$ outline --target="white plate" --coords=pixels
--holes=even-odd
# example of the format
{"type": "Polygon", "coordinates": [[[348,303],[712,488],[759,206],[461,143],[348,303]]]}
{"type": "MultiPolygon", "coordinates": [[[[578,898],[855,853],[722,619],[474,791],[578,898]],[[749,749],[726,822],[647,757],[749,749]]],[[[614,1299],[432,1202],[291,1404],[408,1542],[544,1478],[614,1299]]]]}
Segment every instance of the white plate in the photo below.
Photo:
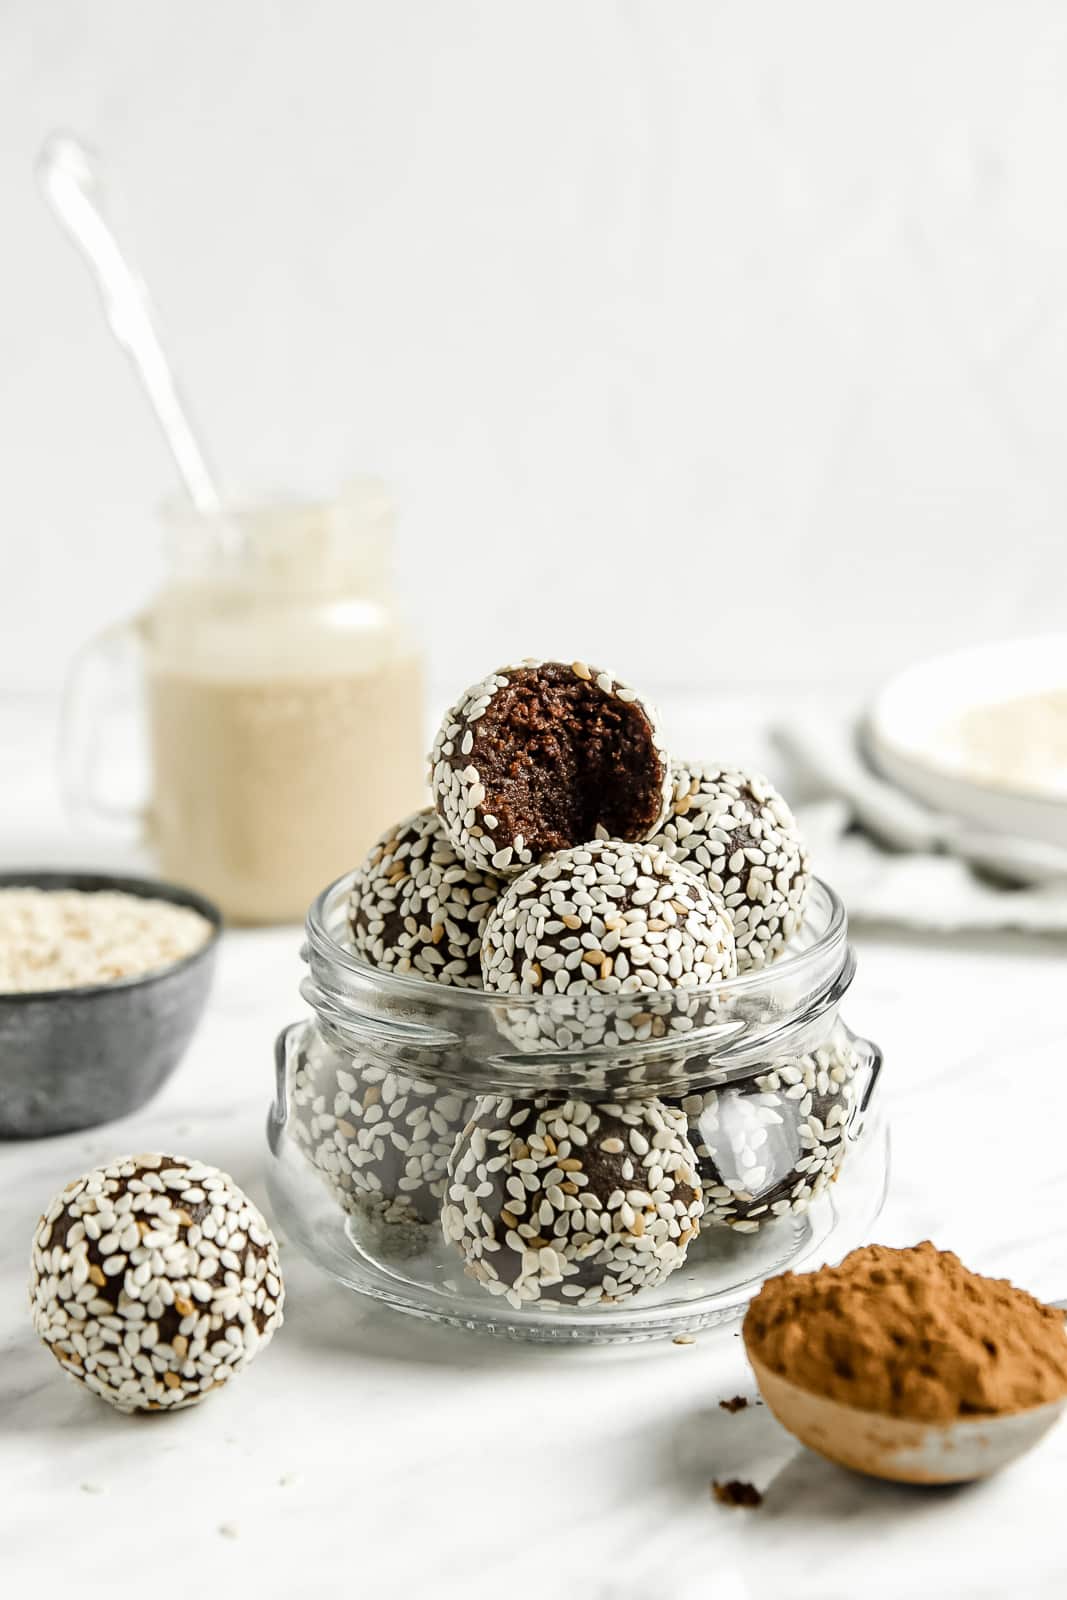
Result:
{"type": "Polygon", "coordinates": [[[950,654],[905,671],[880,691],[867,720],[867,742],[872,761],[884,775],[927,804],[978,828],[1067,848],[1067,774],[1050,770],[1044,781],[1031,771],[978,777],[968,768],[967,753],[953,744],[951,731],[968,712],[1054,691],[1067,695],[1067,633],[995,644],[950,654]]]}

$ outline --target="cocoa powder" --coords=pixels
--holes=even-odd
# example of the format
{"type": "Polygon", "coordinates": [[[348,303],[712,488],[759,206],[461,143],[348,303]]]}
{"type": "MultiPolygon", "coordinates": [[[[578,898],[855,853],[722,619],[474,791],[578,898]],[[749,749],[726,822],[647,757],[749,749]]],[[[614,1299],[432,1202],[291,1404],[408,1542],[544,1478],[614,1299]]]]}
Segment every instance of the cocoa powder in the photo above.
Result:
{"type": "Polygon", "coordinates": [[[871,1245],[853,1252],[838,1265],[807,1274],[788,1273],[768,1281],[749,1307],[742,1330],[749,1356],[796,1386],[857,1408],[920,1421],[941,1422],[960,1417],[1008,1413],[1067,1397],[1067,1335],[1063,1314],[1004,1281],[986,1278],[968,1271],[954,1253],[939,1251],[928,1241],[904,1250],[871,1245]]]}

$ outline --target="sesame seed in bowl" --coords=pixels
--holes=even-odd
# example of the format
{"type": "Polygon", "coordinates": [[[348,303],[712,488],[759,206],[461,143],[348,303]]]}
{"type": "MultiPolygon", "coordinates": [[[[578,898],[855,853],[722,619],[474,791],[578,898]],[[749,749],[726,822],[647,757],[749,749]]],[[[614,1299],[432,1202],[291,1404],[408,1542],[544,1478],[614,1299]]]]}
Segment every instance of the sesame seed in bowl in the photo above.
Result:
{"type": "Polygon", "coordinates": [[[3,1062],[3,1094],[0,1098],[0,1138],[40,1137],[97,1125],[130,1113],[150,1100],[181,1061],[206,1005],[221,926],[220,912],[193,891],[151,880],[108,875],[32,871],[0,875],[0,1058],[3,1062]]]}
{"type": "Polygon", "coordinates": [[[0,995],[88,987],[138,976],[170,966],[201,948],[214,934],[213,922],[192,907],[164,900],[108,890],[87,891],[11,885],[0,889],[0,995]]]}

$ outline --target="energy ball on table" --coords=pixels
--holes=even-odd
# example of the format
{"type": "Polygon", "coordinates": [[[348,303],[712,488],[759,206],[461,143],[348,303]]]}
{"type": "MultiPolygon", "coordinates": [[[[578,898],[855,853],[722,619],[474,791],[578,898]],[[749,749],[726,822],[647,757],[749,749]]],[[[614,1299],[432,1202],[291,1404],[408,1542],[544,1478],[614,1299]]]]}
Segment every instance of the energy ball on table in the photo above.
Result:
{"type": "Polygon", "coordinates": [[[722,898],[733,919],[739,973],[773,961],[801,924],[809,880],[806,852],[787,802],[765,779],[753,774],[701,764],[674,763],[672,767],[673,786],[671,816],[653,841],[690,869],[702,875],[713,893],[722,898]]]}
{"type": "Polygon", "coordinates": [[[389,829],[374,845],[355,876],[350,904],[351,939],[356,953],[382,970],[417,976],[442,984],[481,988],[480,949],[483,922],[503,885],[492,875],[465,865],[455,853],[435,812],[428,807],[389,829]]]}
{"type": "Polygon", "coordinates": [[[33,1325],[63,1368],[121,1411],[169,1410],[192,1405],[236,1375],[267,1344],[282,1321],[283,1291],[276,1241],[258,1209],[226,1174],[206,1164],[164,1154],[142,1154],[118,1159],[77,1179],[52,1201],[34,1235],[30,1287],[33,1325]]]}
{"type": "MultiPolygon", "coordinates": [[[[655,846],[602,841],[563,851],[532,868],[510,884],[489,915],[483,932],[482,969],[486,990],[512,995],[610,996],[701,987],[735,976],[736,961],[731,921],[700,878],[655,846]]],[[[532,1045],[551,1034],[551,1047],[616,1042],[611,1007],[601,1004],[562,1010],[558,1027],[544,1016],[516,1008],[508,1029],[518,1042],[532,1045]],[[585,1017],[586,1028],[564,1037],[566,1016],[585,1017]]]]}
{"type": "Polygon", "coordinates": [[[365,1213],[387,1223],[406,1224],[433,1221],[439,1216],[449,1154],[466,1118],[469,1101],[401,1070],[359,1059],[336,1049],[309,1028],[296,1045],[291,1094],[291,1125],[296,1140],[349,1214],[365,1213]]]}
{"type": "Polygon", "coordinates": [[[729,1087],[688,1096],[680,1103],[689,1120],[689,1136],[696,1149],[705,1210],[704,1224],[724,1224],[740,1232],[751,1232],[785,1214],[804,1212],[836,1175],[845,1153],[858,1058],[851,1044],[837,1041],[806,1054],[777,1060],[743,1087],[729,1087]]]}
{"type": "Polygon", "coordinates": [[[446,1201],[442,1214],[443,1233],[465,1258],[468,1274],[516,1309],[539,1300],[586,1306],[617,1303],[660,1283],[680,1266],[699,1228],[703,1205],[684,1113],[655,1099],[596,1105],[576,1100],[554,1105],[540,1100],[482,1097],[451,1156],[446,1201]]]}
{"type": "Polygon", "coordinates": [[[654,708],[609,674],[578,661],[569,664],[531,660],[500,669],[470,689],[446,715],[431,752],[431,782],[435,803],[453,846],[471,867],[512,876],[546,855],[602,837],[641,842],[654,834],[668,816],[671,785],[669,762],[654,708]]]}

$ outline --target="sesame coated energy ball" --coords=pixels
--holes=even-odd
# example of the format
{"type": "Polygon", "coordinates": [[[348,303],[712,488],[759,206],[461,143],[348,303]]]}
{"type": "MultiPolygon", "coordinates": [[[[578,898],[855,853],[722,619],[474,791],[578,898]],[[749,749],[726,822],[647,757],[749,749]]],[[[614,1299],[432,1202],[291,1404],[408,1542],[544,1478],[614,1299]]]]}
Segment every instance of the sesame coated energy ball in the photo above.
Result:
{"type": "Polygon", "coordinates": [[[434,810],[427,808],[388,829],[373,846],[355,876],[350,903],[351,936],[355,953],[384,970],[462,987],[481,987],[480,950],[483,922],[503,885],[494,876],[464,864],[454,851],[434,810]]]}
{"type": "Polygon", "coordinates": [[[453,846],[471,867],[511,876],[548,854],[604,837],[640,842],[652,836],[668,816],[671,785],[669,762],[654,708],[609,674],[578,661],[569,664],[532,659],[500,669],[467,691],[445,717],[431,752],[431,783],[435,804],[453,846]]]}
{"type": "Polygon", "coordinates": [[[295,1045],[289,1117],[295,1139],[312,1165],[321,1173],[345,1213],[370,1215],[385,1223],[404,1225],[438,1219],[448,1159],[469,1110],[469,1100],[400,1069],[338,1050],[309,1027],[295,1045]]]}
{"type": "Polygon", "coordinates": [[[730,919],[702,880],[655,847],[602,840],[551,856],[509,884],[486,921],[482,942],[482,974],[486,989],[501,994],[540,997],[539,1005],[510,1005],[500,1021],[519,1050],[592,1050],[690,1031],[716,1003],[704,987],[735,975],[736,959],[730,919]],[[665,1003],[649,1011],[648,994],[658,989],[665,1003]]]}
{"type": "Polygon", "coordinates": [[[689,1243],[698,1234],[703,1205],[684,1113],[655,1099],[596,1105],[575,1099],[555,1106],[542,1099],[481,1098],[452,1155],[442,1223],[445,1236],[465,1258],[467,1272],[491,1294],[504,1297],[514,1309],[543,1300],[584,1307],[616,1304],[662,1282],[683,1263],[689,1243]]]}
{"type": "Polygon", "coordinates": [[[736,1231],[751,1233],[782,1216],[805,1211],[837,1174],[845,1154],[859,1057],[848,1041],[834,1041],[807,1054],[779,1059],[744,1084],[687,1096],[680,1104],[689,1120],[689,1136],[696,1150],[705,1211],[703,1224],[725,1224],[736,1231]]]}
{"type": "Polygon", "coordinates": [[[282,1321],[283,1291],[276,1241],[258,1209],[225,1173],[203,1163],[163,1154],[141,1154],[118,1159],[79,1178],[53,1199],[33,1238],[30,1292],[33,1325],[64,1369],[121,1411],[169,1410],[192,1405],[233,1378],[267,1344],[282,1321]]]}
{"type": "Polygon", "coordinates": [[[702,877],[730,911],[733,921],[739,973],[772,962],[801,924],[809,880],[807,855],[793,815],[783,797],[764,779],[754,774],[697,763],[673,763],[671,815],[653,841],[702,877]]]}
{"type": "MultiPolygon", "coordinates": [[[[486,920],[481,953],[485,989],[510,995],[625,996],[645,991],[693,989],[735,976],[736,962],[731,921],[700,878],[656,847],[602,840],[554,855],[511,883],[486,920]]],[[[587,1021],[586,1032],[566,1037],[544,1016],[515,1009],[509,1032],[528,1032],[531,1046],[550,1034],[552,1047],[615,1041],[605,1035],[612,1009],[602,1003],[565,1012],[587,1021]]]]}

